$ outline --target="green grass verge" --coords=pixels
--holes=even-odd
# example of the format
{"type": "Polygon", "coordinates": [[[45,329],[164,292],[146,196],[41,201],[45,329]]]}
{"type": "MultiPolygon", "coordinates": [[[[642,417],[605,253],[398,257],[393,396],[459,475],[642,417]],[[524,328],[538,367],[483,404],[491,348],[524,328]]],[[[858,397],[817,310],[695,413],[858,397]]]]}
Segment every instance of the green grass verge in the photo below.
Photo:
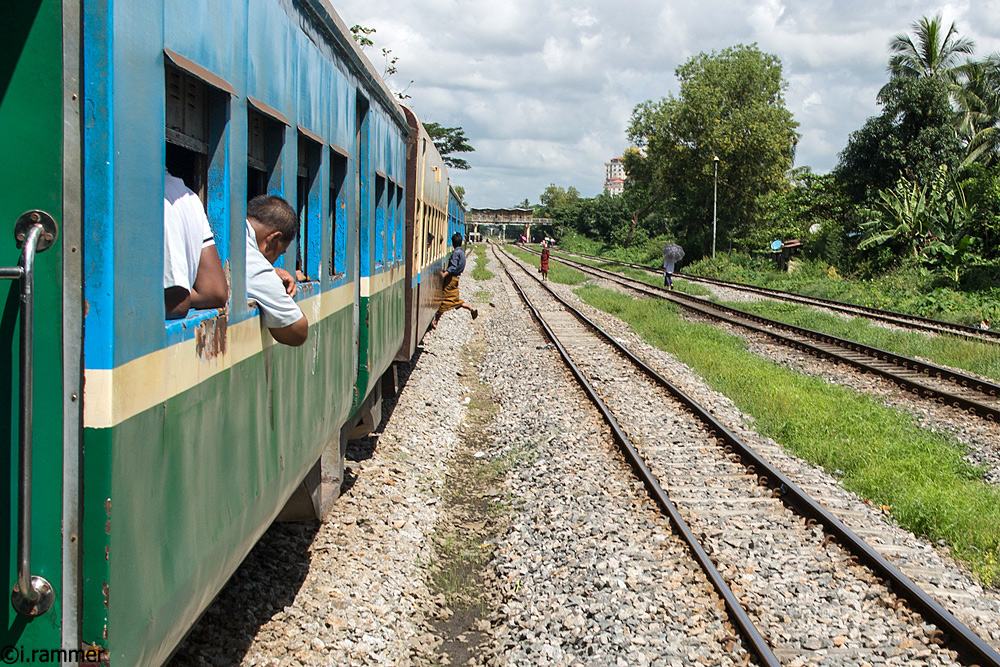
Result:
{"type": "Polygon", "coordinates": [[[493,278],[494,274],[486,268],[488,263],[487,246],[479,244],[480,245],[473,245],[471,249],[475,252],[474,258],[475,262],[475,266],[472,272],[472,277],[478,281],[484,281],[493,278]]]}
{"type": "MultiPolygon", "coordinates": [[[[559,262],[555,261],[550,261],[549,280],[562,284],[577,285],[585,282],[589,279],[587,275],[575,269],[570,268],[559,262]]],[[[540,262],[540,257],[522,249],[508,246],[505,249],[513,255],[537,268],[540,262]]]]}
{"type": "Polygon", "coordinates": [[[895,269],[868,280],[842,276],[833,268],[819,260],[796,260],[794,270],[780,272],[769,260],[737,254],[699,260],[684,269],[692,274],[772,288],[812,296],[975,326],[984,317],[1000,321],[1000,288],[994,287],[996,280],[991,278],[993,269],[970,269],[964,290],[923,273],[909,261],[895,269]]]}
{"type": "Polygon", "coordinates": [[[863,318],[856,318],[849,320],[802,305],[768,301],[747,303],[726,303],[726,305],[780,321],[841,337],[911,357],[919,357],[940,364],[962,369],[1000,381],[1000,345],[969,340],[953,336],[932,336],[914,331],[893,330],[878,326],[863,318]]]}
{"type": "Polygon", "coordinates": [[[745,341],[709,325],[684,321],[671,303],[653,300],[637,300],[613,291],[586,285],[575,292],[588,303],[622,319],[650,343],[675,355],[707,380],[714,389],[730,397],[741,410],[755,419],[758,431],[787,447],[791,452],[838,475],[846,488],[880,506],[886,506],[901,525],[932,540],[944,540],[952,545],[954,555],[968,565],[986,586],[1000,581],[1000,490],[981,481],[983,470],[963,462],[964,447],[954,439],[919,428],[913,418],[879,404],[876,399],[793,371],[747,352],[745,341]]]}
{"type": "MultiPolygon", "coordinates": [[[[594,260],[553,251],[553,256],[557,258],[565,255],[566,259],[575,262],[618,274],[653,286],[662,287],[663,283],[662,274],[653,274],[612,261],[594,260]]],[[[674,277],[674,290],[697,296],[707,296],[711,294],[710,290],[702,285],[674,277]]]]}

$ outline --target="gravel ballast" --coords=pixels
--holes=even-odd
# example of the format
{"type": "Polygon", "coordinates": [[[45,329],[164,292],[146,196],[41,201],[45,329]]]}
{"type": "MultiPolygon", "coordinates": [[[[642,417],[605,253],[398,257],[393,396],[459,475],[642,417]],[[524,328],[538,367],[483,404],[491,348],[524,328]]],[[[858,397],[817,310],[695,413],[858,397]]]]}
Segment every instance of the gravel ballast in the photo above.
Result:
{"type": "MultiPolygon", "coordinates": [[[[176,654],[171,665],[395,665],[418,664],[536,665],[737,665],[748,657],[715,592],[615,448],[608,433],[530,317],[494,259],[490,259],[491,281],[474,281],[468,270],[462,280],[462,298],[476,297],[481,317],[473,323],[467,311],[450,312],[425,340],[383,430],[350,448],[348,486],[325,524],[277,524],[266,533],[176,654]],[[468,595],[482,601],[483,614],[469,619],[468,633],[442,627],[455,593],[439,589],[441,527],[455,525],[448,497],[453,474],[474,475],[478,465],[503,472],[483,494],[505,515],[482,540],[491,557],[480,581],[468,595]],[[493,402],[493,419],[483,425],[469,421],[467,373],[475,373],[493,402]],[[468,637],[467,651],[455,648],[468,637]]],[[[854,530],[892,556],[894,562],[994,646],[1000,646],[1000,597],[985,591],[942,551],[894,525],[889,516],[842,489],[835,477],[787,453],[752,431],[752,422],[673,357],[644,343],[619,320],[581,304],[584,310],[768,457],[798,484],[818,496],[854,530]]],[[[947,657],[899,647],[869,656],[872,664],[947,664],[947,657]]],[[[824,655],[816,664],[855,665],[840,648],[809,645],[824,655]]],[[[552,284],[563,296],[580,303],[568,287],[552,284]]],[[[491,524],[463,514],[462,524],[491,524]]],[[[737,545],[717,541],[719,551],[743,548],[737,545]]],[[[754,585],[748,573],[739,580],[749,589],[754,585]]]]}

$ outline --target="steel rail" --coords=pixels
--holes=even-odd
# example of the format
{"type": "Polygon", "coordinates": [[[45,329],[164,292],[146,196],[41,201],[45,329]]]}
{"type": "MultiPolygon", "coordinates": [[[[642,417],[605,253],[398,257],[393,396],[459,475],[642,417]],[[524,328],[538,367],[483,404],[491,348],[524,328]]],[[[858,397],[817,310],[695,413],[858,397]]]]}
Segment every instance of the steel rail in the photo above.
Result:
{"type": "MultiPolygon", "coordinates": [[[[761,287],[678,272],[673,275],[694,282],[701,282],[750,293],[762,294],[789,301],[812,305],[819,305],[832,310],[855,314],[861,314],[869,318],[901,326],[938,333],[947,333],[985,342],[1000,343],[1000,331],[991,329],[983,330],[977,327],[937,320],[920,316],[879,309],[873,307],[847,303],[821,297],[806,296],[783,290],[761,287]]],[[[582,253],[572,253],[561,251],[562,253],[606,262],[643,270],[655,275],[662,275],[662,270],[644,265],[599,257],[582,253]]]]}
{"type": "Polygon", "coordinates": [[[725,451],[735,452],[750,474],[756,475],[761,484],[774,490],[775,495],[808,520],[815,521],[846,550],[868,566],[875,574],[890,584],[894,592],[909,603],[925,618],[948,635],[940,640],[945,644],[949,640],[962,649],[963,653],[990,667],[1000,667],[1000,654],[851,530],[827,509],[804,492],[789,478],[738,437],[708,411],[635,355],[610,334],[602,329],[545,284],[541,283],[562,305],[599,334],[647,375],[674,396],[710,428],[710,433],[720,440],[725,451]]]}
{"type": "MultiPolygon", "coordinates": [[[[681,515],[612,414],[572,359],[556,335],[527,296],[504,262],[497,256],[505,272],[523,300],[560,354],[564,362],[581,387],[597,408],[610,428],[616,442],[654,500],[669,517],[680,535],[722,599],[731,617],[751,646],[753,651],[762,662],[770,667],[779,667],[780,663],[769,646],[681,515]]],[[[570,307],[571,312],[577,312],[570,307]]]]}
{"type": "Polygon", "coordinates": [[[686,294],[667,290],[569,260],[555,259],[579,270],[642,293],[664,299],[714,318],[766,335],[783,343],[825,358],[829,358],[884,377],[915,393],[932,396],[957,408],[982,416],[991,421],[1000,420],[1000,406],[987,404],[970,398],[930,387],[887,369],[872,365],[833,350],[814,345],[806,341],[787,337],[772,329],[781,329],[803,337],[855,352],[933,377],[943,379],[990,397],[1000,396],[1000,385],[995,383],[879,348],[768,318],[686,294]],[[763,327],[754,326],[746,321],[761,323],[763,327]]]}

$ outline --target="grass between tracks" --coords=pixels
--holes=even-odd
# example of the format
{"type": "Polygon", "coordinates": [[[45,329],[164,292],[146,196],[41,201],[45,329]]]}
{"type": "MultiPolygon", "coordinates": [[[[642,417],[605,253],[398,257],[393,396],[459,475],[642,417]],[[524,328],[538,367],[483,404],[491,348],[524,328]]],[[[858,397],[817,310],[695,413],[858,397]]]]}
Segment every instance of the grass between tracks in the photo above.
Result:
{"type": "Polygon", "coordinates": [[[1000,345],[962,339],[952,335],[932,336],[915,331],[900,331],[878,326],[863,318],[845,319],[827,312],[822,312],[806,306],[770,301],[748,303],[726,303],[726,305],[773,319],[837,336],[911,357],[919,357],[940,364],[962,369],[1000,381],[1000,345]]]}
{"type": "MultiPolygon", "coordinates": [[[[925,359],[935,363],[961,369],[1000,381],[1000,345],[969,340],[949,335],[933,336],[917,331],[901,331],[879,326],[861,317],[848,319],[798,304],[766,300],[758,302],[720,302],[725,305],[780,321],[845,338],[907,356],[925,359]]],[[[642,271],[614,263],[574,257],[569,257],[571,260],[615,272],[651,285],[662,286],[662,279],[642,271]]],[[[709,295],[710,291],[705,286],[675,278],[675,290],[699,296],[709,295]]]]}
{"type": "Polygon", "coordinates": [[[487,255],[487,245],[479,244],[471,247],[474,252],[475,267],[473,268],[472,277],[478,281],[484,281],[493,278],[494,274],[487,269],[488,258],[487,255]]]}
{"type": "Polygon", "coordinates": [[[623,320],[650,343],[674,355],[701,375],[714,389],[730,397],[739,408],[755,420],[758,431],[783,445],[795,454],[836,474],[847,488],[878,506],[886,507],[901,525],[934,541],[944,540],[952,546],[954,556],[966,563],[986,586],[1000,582],[1000,490],[981,481],[983,471],[963,461],[964,446],[951,438],[921,429],[910,416],[881,405],[876,399],[793,371],[747,352],[745,341],[706,324],[689,322],[679,316],[674,305],[656,300],[637,300],[617,292],[586,285],[575,292],[588,303],[623,320]]]}

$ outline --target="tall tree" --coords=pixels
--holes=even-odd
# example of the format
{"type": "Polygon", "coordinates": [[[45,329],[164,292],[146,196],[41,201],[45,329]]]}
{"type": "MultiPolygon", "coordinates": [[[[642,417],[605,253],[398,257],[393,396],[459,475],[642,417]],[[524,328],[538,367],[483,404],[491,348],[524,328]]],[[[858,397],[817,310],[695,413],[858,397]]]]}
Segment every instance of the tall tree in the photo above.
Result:
{"type": "Polygon", "coordinates": [[[951,103],[948,84],[933,78],[907,78],[895,77],[885,86],[880,100],[883,110],[880,115],[869,118],[864,125],[850,136],[848,144],[842,152],[835,172],[849,197],[857,204],[875,205],[879,191],[893,187],[901,176],[923,183],[929,183],[942,163],[953,169],[958,166],[964,154],[963,146],[955,131],[955,112],[951,103]]]}
{"type": "Polygon", "coordinates": [[[579,191],[573,185],[566,188],[550,184],[539,197],[540,204],[546,209],[557,209],[564,208],[574,203],[580,199],[579,191]]]}
{"type": "Polygon", "coordinates": [[[451,156],[455,153],[475,152],[475,148],[470,145],[462,127],[445,127],[435,122],[423,122],[424,127],[433,140],[438,151],[448,167],[467,171],[471,166],[466,160],[451,156]]]}
{"type": "Polygon", "coordinates": [[[781,62],[776,56],[762,52],[756,45],[738,45],[719,52],[702,53],[688,60],[675,71],[680,83],[679,95],[642,103],[634,109],[628,137],[637,150],[624,156],[629,179],[661,199],[670,198],[669,208],[676,225],[675,234],[686,248],[698,241],[704,250],[710,245],[713,195],[713,157],[719,156],[718,184],[719,238],[740,234],[753,226],[756,219],[758,197],[781,186],[793,162],[798,124],[785,106],[784,93],[787,85],[783,78],[781,62]]]}
{"type": "Polygon", "coordinates": [[[957,68],[959,85],[953,87],[953,95],[959,110],[958,123],[958,131],[966,146],[966,155],[961,164],[966,165],[978,161],[986,165],[996,162],[1000,156],[1000,54],[994,54],[982,61],[970,61],[957,68]]]}
{"type": "Polygon", "coordinates": [[[889,49],[894,55],[890,58],[888,68],[892,77],[913,78],[933,78],[951,82],[955,66],[960,65],[962,56],[972,55],[975,46],[973,41],[960,37],[954,23],[945,31],[942,16],[939,14],[932,18],[924,17],[913,23],[911,28],[915,34],[915,39],[909,35],[904,33],[895,36],[890,42],[889,49]]]}
{"type": "MultiPolygon", "coordinates": [[[[626,248],[631,245],[635,232],[641,220],[655,209],[666,199],[670,192],[670,187],[660,179],[652,160],[637,148],[629,147],[622,157],[627,176],[626,187],[621,196],[631,218],[624,244],[626,248]]],[[[636,136],[633,143],[644,143],[646,137],[651,136],[654,130],[652,126],[634,128],[636,136]]],[[[651,115],[638,116],[633,114],[633,123],[648,122],[651,115]]]]}

